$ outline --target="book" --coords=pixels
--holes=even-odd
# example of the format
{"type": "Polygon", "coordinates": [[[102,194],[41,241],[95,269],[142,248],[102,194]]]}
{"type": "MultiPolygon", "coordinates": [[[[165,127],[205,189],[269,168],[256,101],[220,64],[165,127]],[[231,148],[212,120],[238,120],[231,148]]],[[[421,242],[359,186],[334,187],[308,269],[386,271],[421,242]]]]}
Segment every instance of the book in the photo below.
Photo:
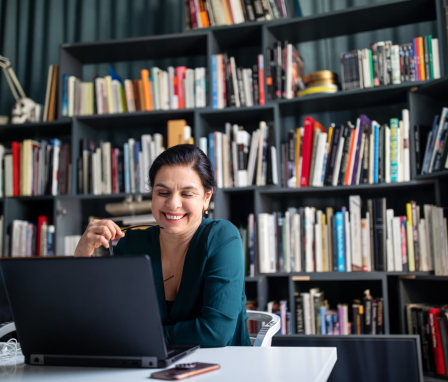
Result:
{"type": "Polygon", "coordinates": [[[184,144],[185,142],[184,137],[184,133],[185,127],[187,124],[186,120],[180,119],[178,120],[168,120],[167,125],[167,148],[180,144],[184,144]]]}

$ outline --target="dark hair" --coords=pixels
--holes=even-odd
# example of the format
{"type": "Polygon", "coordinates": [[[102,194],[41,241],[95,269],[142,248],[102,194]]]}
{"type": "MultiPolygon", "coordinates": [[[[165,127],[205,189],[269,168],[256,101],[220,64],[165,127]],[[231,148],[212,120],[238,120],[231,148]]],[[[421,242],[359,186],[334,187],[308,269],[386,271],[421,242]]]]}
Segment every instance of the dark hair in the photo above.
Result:
{"type": "Polygon", "coordinates": [[[215,181],[212,166],[210,161],[203,151],[196,146],[191,144],[181,144],[169,148],[160,154],[154,161],[149,171],[150,186],[153,188],[156,175],[159,170],[162,166],[169,166],[182,165],[191,166],[199,176],[206,192],[213,190],[215,187],[215,181]]]}

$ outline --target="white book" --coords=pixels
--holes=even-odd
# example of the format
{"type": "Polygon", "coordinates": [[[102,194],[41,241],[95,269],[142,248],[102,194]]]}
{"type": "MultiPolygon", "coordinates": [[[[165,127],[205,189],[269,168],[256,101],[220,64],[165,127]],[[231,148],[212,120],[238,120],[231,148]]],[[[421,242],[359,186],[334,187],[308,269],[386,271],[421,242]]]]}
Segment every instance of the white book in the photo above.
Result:
{"type": "Polygon", "coordinates": [[[172,110],[178,109],[178,98],[176,94],[175,93],[174,86],[175,70],[173,66],[168,66],[167,68],[168,80],[168,90],[169,108],[172,110]]]}
{"type": "Polygon", "coordinates": [[[433,69],[434,79],[436,79],[440,78],[441,74],[440,69],[440,62],[439,47],[438,38],[432,38],[432,49],[433,65],[433,69]]]}
{"type": "Polygon", "coordinates": [[[101,170],[98,163],[102,163],[98,160],[98,156],[99,158],[101,154],[99,147],[92,154],[91,166],[92,182],[92,194],[97,195],[101,194],[101,184],[99,184],[99,182],[101,178],[101,170]]]}
{"type": "Polygon", "coordinates": [[[301,294],[303,298],[303,303],[304,323],[304,330],[306,335],[311,334],[312,334],[312,326],[313,328],[311,317],[312,306],[310,298],[310,293],[306,292],[301,292],[301,294]]]}
{"type": "Polygon", "coordinates": [[[217,64],[217,88],[218,108],[221,109],[225,107],[226,107],[226,101],[224,97],[224,93],[225,81],[223,71],[223,56],[222,54],[218,54],[216,58],[217,64]]]}
{"type": "Polygon", "coordinates": [[[291,245],[292,241],[290,236],[291,230],[292,219],[290,211],[285,211],[283,224],[282,231],[283,256],[284,261],[283,268],[283,272],[291,272],[291,245]]]}
{"type": "Polygon", "coordinates": [[[159,133],[155,133],[154,135],[153,133],[154,147],[155,147],[153,160],[164,151],[165,151],[165,147],[163,145],[163,135],[159,133]]]}
{"type": "Polygon", "coordinates": [[[291,237],[294,237],[294,248],[293,252],[294,256],[294,269],[292,269],[296,272],[301,272],[302,270],[301,257],[301,227],[300,214],[298,213],[294,213],[292,221],[292,228],[291,237]]]}
{"type": "Polygon", "coordinates": [[[237,176],[238,172],[238,151],[237,144],[235,140],[233,140],[231,145],[232,157],[232,165],[234,177],[234,187],[239,187],[239,177],[237,176]]]}
{"type": "Polygon", "coordinates": [[[253,106],[252,99],[252,94],[249,83],[249,78],[250,74],[249,73],[250,69],[244,69],[242,70],[243,84],[244,93],[245,101],[246,106],[253,106]]]}
{"type": "Polygon", "coordinates": [[[125,91],[126,97],[127,111],[130,112],[135,112],[136,110],[134,93],[133,84],[132,80],[128,79],[124,80],[125,86],[125,91]]]}
{"type": "Polygon", "coordinates": [[[370,56],[369,52],[370,50],[371,49],[366,48],[361,50],[362,59],[363,79],[363,86],[364,88],[368,88],[373,87],[373,84],[371,80],[370,56]]]}
{"type": "Polygon", "coordinates": [[[222,144],[222,132],[215,132],[215,161],[216,175],[217,186],[218,188],[222,188],[224,183],[223,180],[223,168],[222,151],[223,151],[222,144]]]}
{"type": "Polygon", "coordinates": [[[195,107],[206,107],[206,87],[205,83],[206,79],[206,71],[205,67],[197,67],[199,68],[195,68],[195,107]]]}
{"type": "Polygon", "coordinates": [[[333,171],[332,184],[332,186],[337,186],[339,175],[341,164],[343,149],[345,138],[341,136],[339,140],[335,164],[333,171]]]}
{"type": "Polygon", "coordinates": [[[231,4],[232,12],[234,19],[234,24],[242,23],[245,21],[243,12],[242,8],[242,4],[241,1],[237,0],[231,0],[231,4]]]}
{"type": "Polygon", "coordinates": [[[315,213],[315,209],[312,207],[305,207],[305,263],[306,261],[305,268],[305,272],[315,272],[313,245],[314,241],[314,235],[315,213]]]}
{"type": "Polygon", "coordinates": [[[322,171],[324,164],[324,158],[326,149],[327,141],[327,133],[321,132],[318,136],[318,140],[316,148],[317,150],[315,158],[315,162],[314,166],[313,177],[311,185],[316,187],[323,186],[322,177],[322,171]]]}
{"type": "Polygon", "coordinates": [[[350,219],[349,212],[345,210],[344,215],[345,229],[344,229],[346,245],[345,247],[346,267],[346,271],[348,272],[352,271],[352,253],[351,246],[352,248],[351,236],[350,223],[350,219]]]}
{"type": "Polygon", "coordinates": [[[252,132],[252,136],[250,144],[247,173],[247,185],[249,186],[253,184],[254,183],[254,179],[255,167],[257,156],[257,152],[259,141],[260,129],[256,129],[256,130],[252,132]]]}
{"type": "Polygon", "coordinates": [[[400,60],[400,46],[398,45],[392,45],[390,51],[390,55],[392,74],[392,84],[400,84],[401,82],[400,60]]]}
{"type": "Polygon", "coordinates": [[[5,191],[4,196],[7,197],[12,197],[13,195],[13,161],[12,154],[5,154],[4,159],[4,175],[5,185],[4,189],[5,191]]]}
{"type": "Polygon", "coordinates": [[[430,271],[430,263],[428,259],[430,255],[426,234],[425,221],[425,219],[420,219],[420,221],[418,225],[418,240],[420,257],[419,270],[425,272],[430,271]]]}
{"type": "Polygon", "coordinates": [[[260,131],[257,156],[257,160],[256,185],[259,186],[264,186],[265,184],[265,179],[263,175],[263,160],[264,142],[266,138],[267,133],[268,133],[267,129],[268,129],[267,125],[265,121],[260,121],[259,125],[260,131]]]}
{"type": "Polygon", "coordinates": [[[395,260],[393,242],[393,229],[394,209],[387,209],[386,212],[386,267],[387,271],[391,272],[395,271],[395,260]]]}
{"type": "Polygon", "coordinates": [[[266,213],[259,213],[258,216],[258,220],[259,260],[259,267],[260,273],[271,273],[275,272],[275,261],[273,261],[273,256],[274,252],[271,253],[272,248],[272,244],[274,241],[272,237],[273,233],[274,223],[274,218],[272,214],[266,213]]]}
{"type": "Polygon", "coordinates": [[[207,146],[208,142],[207,141],[207,137],[201,137],[199,140],[199,147],[207,156],[208,154],[208,150],[207,146]]]}
{"type": "Polygon", "coordinates": [[[144,186],[142,192],[149,192],[149,184],[148,180],[150,165],[151,167],[152,161],[151,155],[152,147],[151,149],[152,138],[151,134],[142,134],[141,137],[142,161],[140,162],[140,166],[142,169],[143,174],[143,178],[141,178],[142,182],[141,182],[144,186]]]}
{"type": "Polygon", "coordinates": [[[107,113],[112,114],[112,113],[116,113],[117,111],[114,106],[114,102],[112,84],[112,79],[110,75],[108,75],[104,77],[105,85],[105,90],[107,105],[107,113]]]}
{"type": "Polygon", "coordinates": [[[141,151],[140,150],[138,154],[139,158],[139,187],[137,191],[144,194],[147,183],[146,180],[147,174],[145,174],[143,164],[143,152],[141,151]]]}
{"type": "Polygon", "coordinates": [[[398,166],[398,182],[403,182],[404,176],[403,160],[404,156],[404,136],[403,131],[404,133],[403,121],[401,120],[399,121],[398,138],[398,156],[397,160],[398,166]]]}
{"type": "Polygon", "coordinates": [[[58,139],[53,139],[52,161],[53,165],[52,170],[52,183],[51,192],[53,196],[59,195],[58,194],[58,182],[59,160],[59,155],[61,143],[62,142],[58,139]]]}
{"type": "Polygon", "coordinates": [[[394,267],[396,272],[400,272],[403,271],[403,263],[401,249],[401,225],[400,218],[401,217],[397,216],[393,218],[393,233],[392,231],[393,239],[393,245],[394,263],[394,267]]]}
{"type": "MultiPolygon", "coordinates": [[[[169,77],[167,71],[161,70],[160,73],[160,80],[161,108],[163,110],[170,110],[169,84],[169,77]]],[[[194,73],[192,69],[187,69],[186,73],[186,77],[191,83],[190,88],[186,88],[189,94],[186,94],[186,107],[194,107],[194,101],[193,88],[192,90],[194,79],[194,73]],[[187,106],[187,98],[191,98],[189,102],[192,106],[187,106]]]]}
{"type": "Polygon", "coordinates": [[[231,163],[229,149],[229,138],[228,140],[229,135],[225,133],[223,134],[222,135],[222,156],[223,162],[222,166],[223,172],[223,184],[224,188],[227,188],[232,187],[231,170],[230,172],[231,167],[231,163]]]}
{"type": "Polygon", "coordinates": [[[131,138],[128,139],[129,155],[128,159],[129,165],[129,176],[130,190],[131,194],[136,192],[135,185],[135,170],[134,151],[135,139],[131,138]]]}
{"type": "Polygon", "coordinates": [[[362,266],[361,229],[361,197],[358,195],[350,195],[349,198],[349,208],[351,221],[350,225],[352,244],[352,271],[362,271],[362,266]]]}
{"type": "Polygon", "coordinates": [[[97,113],[98,115],[107,114],[108,112],[108,107],[106,95],[105,84],[105,79],[101,77],[97,77],[95,80],[96,105],[97,109],[97,113]]]}
{"type": "Polygon", "coordinates": [[[102,181],[102,194],[112,194],[112,181],[111,158],[111,142],[102,142],[101,146],[102,160],[102,172],[103,176],[102,181]]]}
{"type": "Polygon", "coordinates": [[[403,146],[402,166],[403,168],[403,181],[410,181],[410,149],[409,140],[410,128],[410,124],[409,109],[403,109],[402,112],[403,128],[402,132],[403,142],[402,140],[403,146]]]}
{"type": "Polygon", "coordinates": [[[188,108],[194,108],[195,106],[195,99],[194,90],[195,86],[194,71],[193,69],[187,69],[185,73],[185,107],[188,108]]]}
{"type": "Polygon", "coordinates": [[[76,80],[77,80],[75,76],[69,76],[68,81],[67,87],[68,97],[68,116],[71,117],[75,115],[75,113],[76,109],[75,109],[77,93],[76,95],[76,80]]]}
{"type": "Polygon", "coordinates": [[[322,212],[323,211],[320,210],[316,211],[316,222],[314,226],[315,248],[315,265],[316,263],[315,271],[318,272],[323,272],[323,267],[322,254],[323,250],[322,245],[322,212]]]}
{"type": "Polygon", "coordinates": [[[113,109],[115,113],[122,113],[123,109],[121,101],[121,85],[119,81],[115,79],[113,79],[111,84],[112,86],[112,93],[113,109]]]}
{"type": "Polygon", "coordinates": [[[286,47],[286,97],[287,99],[291,99],[294,97],[292,85],[292,44],[288,43],[286,47]]]}
{"type": "Polygon", "coordinates": [[[274,185],[278,185],[279,184],[277,158],[277,150],[275,146],[271,146],[271,158],[272,178],[272,182],[274,185]]]}

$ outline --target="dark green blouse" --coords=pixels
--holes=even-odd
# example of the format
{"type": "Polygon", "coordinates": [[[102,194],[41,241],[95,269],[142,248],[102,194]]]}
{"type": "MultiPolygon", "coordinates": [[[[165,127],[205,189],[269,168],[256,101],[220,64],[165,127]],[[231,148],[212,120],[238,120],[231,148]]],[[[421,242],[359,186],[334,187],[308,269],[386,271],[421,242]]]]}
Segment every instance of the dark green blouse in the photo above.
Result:
{"type": "Polygon", "coordinates": [[[159,236],[160,229],[157,225],[146,230],[130,230],[119,242],[114,252],[118,255],[148,254],[151,258],[159,306],[167,344],[198,344],[204,347],[212,347],[236,345],[250,345],[246,322],[246,298],[244,290],[244,270],[241,238],[239,232],[233,224],[225,220],[203,219],[193,237],[187,252],[179,290],[168,315],[166,305],[162,272],[159,236]],[[212,227],[205,228],[213,221],[212,227]]]}

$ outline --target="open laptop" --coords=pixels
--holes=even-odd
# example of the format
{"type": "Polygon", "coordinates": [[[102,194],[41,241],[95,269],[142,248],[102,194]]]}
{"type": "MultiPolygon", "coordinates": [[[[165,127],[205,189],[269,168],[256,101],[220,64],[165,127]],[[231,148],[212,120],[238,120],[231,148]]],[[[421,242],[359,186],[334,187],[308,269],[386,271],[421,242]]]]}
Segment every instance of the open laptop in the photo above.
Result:
{"type": "Polygon", "coordinates": [[[175,346],[171,348],[166,347],[155,288],[150,258],[146,256],[79,258],[70,257],[46,258],[13,258],[0,260],[0,266],[5,284],[19,340],[26,363],[36,365],[139,367],[166,367],[185,355],[195,350],[198,346],[175,346]]]}

